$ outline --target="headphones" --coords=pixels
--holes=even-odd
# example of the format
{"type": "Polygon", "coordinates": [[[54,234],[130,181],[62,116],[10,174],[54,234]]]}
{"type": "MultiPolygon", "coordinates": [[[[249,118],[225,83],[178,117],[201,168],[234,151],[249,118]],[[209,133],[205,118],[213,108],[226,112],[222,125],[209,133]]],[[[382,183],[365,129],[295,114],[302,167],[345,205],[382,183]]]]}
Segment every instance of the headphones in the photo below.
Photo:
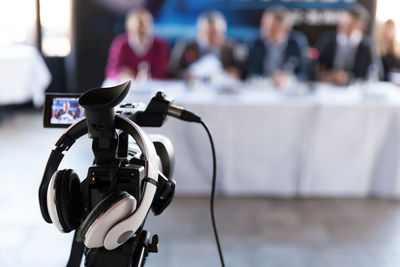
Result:
{"type": "Polygon", "coordinates": [[[136,142],[143,154],[145,161],[143,198],[136,209],[136,199],[124,191],[110,194],[98,203],[83,221],[82,215],[81,184],[78,176],[72,169],[57,170],[64,156],[63,152],[68,150],[79,138],[88,133],[86,118],[82,119],[70,126],[57,142],[49,157],[39,189],[39,202],[42,215],[46,222],[55,224],[58,230],[66,233],[77,229],[86,247],[91,248],[104,247],[109,250],[115,249],[132,237],[143,223],[151,207],[158,185],[158,158],[155,147],[149,137],[137,124],[122,116],[115,114],[115,128],[127,132],[136,142]]]}

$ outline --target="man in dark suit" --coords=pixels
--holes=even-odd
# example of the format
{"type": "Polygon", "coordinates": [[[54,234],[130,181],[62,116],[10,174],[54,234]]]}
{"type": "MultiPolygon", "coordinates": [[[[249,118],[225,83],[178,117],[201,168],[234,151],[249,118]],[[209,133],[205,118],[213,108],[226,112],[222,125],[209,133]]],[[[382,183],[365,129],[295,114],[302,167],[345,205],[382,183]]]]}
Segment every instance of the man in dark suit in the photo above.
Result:
{"type": "Polygon", "coordinates": [[[272,78],[276,86],[282,85],[289,74],[294,74],[299,78],[304,80],[306,72],[306,57],[308,50],[308,42],[305,36],[298,32],[292,30],[294,19],[290,11],[283,9],[271,9],[265,11],[262,17],[260,29],[261,37],[257,39],[251,44],[248,65],[248,76],[264,76],[272,78]]]}
{"type": "Polygon", "coordinates": [[[63,103],[63,108],[58,110],[55,117],[58,119],[60,119],[64,118],[72,121],[74,117],[74,115],[71,109],[70,108],[70,104],[68,102],[64,102],[66,103],[63,103]]]}
{"type": "Polygon", "coordinates": [[[225,19],[221,13],[217,11],[209,11],[200,15],[197,22],[197,40],[189,41],[181,41],[176,44],[171,54],[171,73],[173,77],[189,79],[194,78],[188,69],[205,56],[213,55],[217,59],[219,60],[222,68],[225,73],[238,79],[242,74],[241,65],[240,61],[235,54],[235,43],[226,40],[225,35],[227,27],[225,19]]]}
{"type": "Polygon", "coordinates": [[[320,81],[340,85],[346,85],[353,79],[365,79],[368,74],[369,67],[374,63],[373,54],[373,47],[371,39],[365,33],[369,18],[369,12],[362,6],[357,4],[353,10],[348,10],[343,13],[337,28],[336,32],[327,33],[321,36],[316,46],[319,52],[319,56],[317,60],[317,67],[320,81]]]}

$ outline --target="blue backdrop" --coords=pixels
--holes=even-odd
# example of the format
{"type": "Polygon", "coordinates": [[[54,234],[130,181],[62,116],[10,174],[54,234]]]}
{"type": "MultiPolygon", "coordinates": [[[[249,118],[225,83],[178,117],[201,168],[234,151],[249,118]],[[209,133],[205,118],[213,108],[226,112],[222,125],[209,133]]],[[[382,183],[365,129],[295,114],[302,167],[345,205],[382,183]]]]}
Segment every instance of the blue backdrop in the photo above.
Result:
{"type": "Polygon", "coordinates": [[[250,38],[258,33],[258,27],[260,18],[262,13],[265,9],[278,6],[293,9],[299,9],[303,10],[314,9],[334,10],[341,9],[350,9],[357,0],[165,0],[155,18],[156,28],[156,33],[164,36],[171,40],[184,37],[192,39],[195,35],[194,27],[198,15],[203,11],[212,9],[221,11],[225,16],[228,22],[228,35],[233,38],[246,39],[250,38]]]}

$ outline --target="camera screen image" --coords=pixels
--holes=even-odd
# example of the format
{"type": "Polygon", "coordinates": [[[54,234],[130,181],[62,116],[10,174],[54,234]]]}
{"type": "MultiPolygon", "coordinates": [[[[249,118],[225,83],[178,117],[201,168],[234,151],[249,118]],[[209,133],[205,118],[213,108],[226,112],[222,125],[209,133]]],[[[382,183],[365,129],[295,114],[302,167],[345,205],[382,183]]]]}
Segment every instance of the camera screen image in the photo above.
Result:
{"type": "Polygon", "coordinates": [[[71,124],[84,117],[85,116],[83,107],[78,104],[78,98],[73,98],[57,97],[53,99],[51,109],[51,113],[50,124],[71,124]]]}

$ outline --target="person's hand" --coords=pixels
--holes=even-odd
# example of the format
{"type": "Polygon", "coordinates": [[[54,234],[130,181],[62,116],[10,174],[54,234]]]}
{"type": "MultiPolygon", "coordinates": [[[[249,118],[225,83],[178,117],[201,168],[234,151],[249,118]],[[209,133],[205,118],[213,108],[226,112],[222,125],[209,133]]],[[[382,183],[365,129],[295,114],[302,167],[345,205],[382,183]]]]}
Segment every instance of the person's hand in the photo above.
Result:
{"type": "Polygon", "coordinates": [[[131,79],[135,79],[135,72],[131,69],[127,67],[122,67],[119,71],[119,73],[117,78],[119,82],[124,82],[131,79]]]}
{"type": "Polygon", "coordinates": [[[283,71],[279,70],[278,70],[274,72],[273,72],[271,76],[272,81],[274,86],[279,88],[283,86],[288,82],[289,78],[290,78],[288,74],[283,71]]]}
{"type": "Polygon", "coordinates": [[[333,71],[328,71],[323,73],[321,76],[322,83],[323,82],[338,85],[346,85],[349,83],[350,77],[349,73],[345,71],[341,70],[331,70],[333,71]]]}
{"type": "Polygon", "coordinates": [[[240,79],[241,75],[241,71],[236,67],[232,66],[231,67],[227,67],[225,70],[226,73],[230,76],[236,79],[240,79]]]}
{"type": "Polygon", "coordinates": [[[186,71],[183,76],[184,80],[185,80],[190,84],[194,83],[194,82],[196,79],[196,77],[192,74],[190,72],[186,71]]]}

